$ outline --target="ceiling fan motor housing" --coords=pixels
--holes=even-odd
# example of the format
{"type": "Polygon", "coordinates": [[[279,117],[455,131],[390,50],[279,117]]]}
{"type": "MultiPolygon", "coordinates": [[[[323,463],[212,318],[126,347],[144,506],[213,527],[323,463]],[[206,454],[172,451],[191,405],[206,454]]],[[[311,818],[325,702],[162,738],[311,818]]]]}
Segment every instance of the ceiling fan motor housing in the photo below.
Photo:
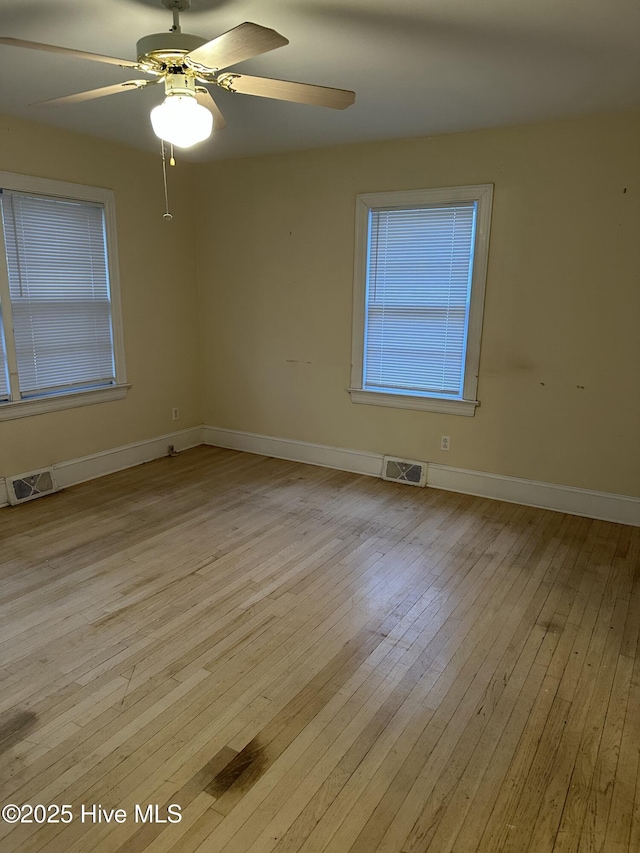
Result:
{"type": "Polygon", "coordinates": [[[151,34],[143,37],[137,43],[137,49],[138,61],[142,63],[147,62],[155,66],[159,64],[162,66],[181,65],[184,56],[207,42],[207,39],[200,36],[179,32],[164,32],[151,34]]]}

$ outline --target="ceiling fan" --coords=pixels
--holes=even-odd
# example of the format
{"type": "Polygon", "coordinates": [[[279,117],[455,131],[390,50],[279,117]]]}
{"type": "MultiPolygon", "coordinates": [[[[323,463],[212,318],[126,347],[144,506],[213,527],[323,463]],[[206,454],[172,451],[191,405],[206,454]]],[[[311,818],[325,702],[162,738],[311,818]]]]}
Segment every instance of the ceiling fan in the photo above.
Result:
{"type": "Polygon", "coordinates": [[[163,82],[165,86],[165,101],[150,112],[154,131],[159,138],[185,149],[209,137],[214,126],[217,131],[227,125],[206,84],[215,85],[228,91],[299,103],[343,109],[355,102],[355,92],[297,82],[245,75],[223,69],[287,44],[288,40],[272,29],[247,21],[211,40],[181,32],[179,14],[190,7],[190,0],[162,0],[163,5],[173,12],[173,25],[169,32],[146,35],[137,42],[137,61],[123,59],[9,37],[0,37],[0,44],[43,51],[130,68],[156,79],[136,79],[41,102],[37,105],[60,105],[95,99],[120,92],[133,91],[163,82]]]}

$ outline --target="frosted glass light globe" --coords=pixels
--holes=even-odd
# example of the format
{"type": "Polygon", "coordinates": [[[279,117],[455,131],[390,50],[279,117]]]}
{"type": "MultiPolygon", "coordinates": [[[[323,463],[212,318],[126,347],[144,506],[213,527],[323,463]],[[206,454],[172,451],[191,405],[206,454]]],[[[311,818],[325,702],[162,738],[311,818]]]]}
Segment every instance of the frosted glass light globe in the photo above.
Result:
{"type": "Polygon", "coordinates": [[[150,115],[152,125],[155,135],[179,148],[188,148],[208,138],[211,134],[213,126],[213,116],[210,111],[198,103],[194,96],[190,95],[173,94],[167,96],[163,103],[153,109],[150,115]]]}

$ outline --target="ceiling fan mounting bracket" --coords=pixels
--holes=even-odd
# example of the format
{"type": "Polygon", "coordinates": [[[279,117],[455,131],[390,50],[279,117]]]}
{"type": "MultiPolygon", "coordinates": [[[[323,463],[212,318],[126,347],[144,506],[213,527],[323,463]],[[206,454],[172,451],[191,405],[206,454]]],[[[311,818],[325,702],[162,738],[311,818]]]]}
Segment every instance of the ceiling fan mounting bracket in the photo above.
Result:
{"type": "Polygon", "coordinates": [[[167,8],[171,10],[176,10],[180,12],[187,10],[190,6],[190,0],[162,0],[163,5],[167,8]]]}
{"type": "Polygon", "coordinates": [[[169,31],[173,33],[181,33],[180,18],[180,12],[181,12],[189,8],[190,4],[190,0],[162,0],[164,6],[171,10],[173,14],[173,24],[169,31]]]}

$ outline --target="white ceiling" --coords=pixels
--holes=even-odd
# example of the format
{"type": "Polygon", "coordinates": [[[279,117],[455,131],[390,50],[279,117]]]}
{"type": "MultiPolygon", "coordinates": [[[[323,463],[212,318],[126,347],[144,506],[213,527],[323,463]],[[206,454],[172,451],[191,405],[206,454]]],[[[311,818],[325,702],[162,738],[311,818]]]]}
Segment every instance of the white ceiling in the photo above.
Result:
{"type": "MultiPolygon", "coordinates": [[[[640,2],[634,0],[403,0],[194,0],[181,17],[182,30],[210,39],[246,20],[280,31],[291,44],[234,67],[241,72],[356,90],[356,103],[344,112],[213,90],[229,126],[192,151],[190,159],[206,160],[361,141],[410,137],[526,122],[640,105],[640,2]]],[[[137,73],[109,65],[0,45],[1,112],[109,138],[148,150],[159,150],[148,119],[150,108],[162,100],[161,86],[127,92],[95,101],[56,107],[32,107],[30,103],[140,77],[137,73]]],[[[142,35],[169,30],[173,17],[159,0],[0,0],[0,34],[135,60],[135,43],[142,35]]]]}

